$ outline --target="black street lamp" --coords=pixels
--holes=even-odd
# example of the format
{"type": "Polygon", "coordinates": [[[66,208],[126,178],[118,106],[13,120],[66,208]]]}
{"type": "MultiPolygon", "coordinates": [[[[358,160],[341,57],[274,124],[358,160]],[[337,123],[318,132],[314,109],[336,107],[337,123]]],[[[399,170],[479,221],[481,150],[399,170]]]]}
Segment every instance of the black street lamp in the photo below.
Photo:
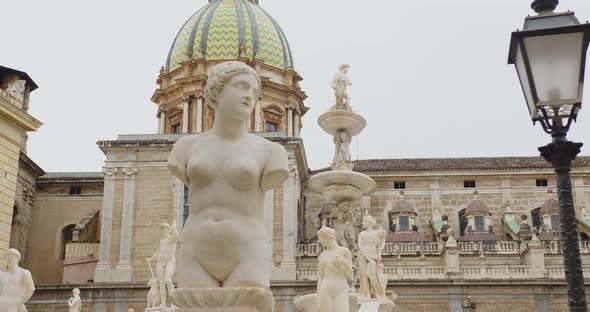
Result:
{"type": "Polygon", "coordinates": [[[523,31],[512,32],[508,64],[515,65],[529,111],[533,123],[540,122],[544,130],[553,137],[552,143],[539,148],[542,157],[553,164],[557,177],[561,222],[561,237],[563,245],[564,264],[570,311],[587,311],[586,301],[575,209],[573,203],[570,177],[571,163],[580,151],[582,143],[575,143],[567,140],[566,135],[572,122],[576,120],[582,101],[584,76],[587,51],[590,39],[590,24],[580,24],[576,18],[574,12],[554,13],[559,0],[536,0],[530,5],[538,15],[526,17],[523,31]]]}

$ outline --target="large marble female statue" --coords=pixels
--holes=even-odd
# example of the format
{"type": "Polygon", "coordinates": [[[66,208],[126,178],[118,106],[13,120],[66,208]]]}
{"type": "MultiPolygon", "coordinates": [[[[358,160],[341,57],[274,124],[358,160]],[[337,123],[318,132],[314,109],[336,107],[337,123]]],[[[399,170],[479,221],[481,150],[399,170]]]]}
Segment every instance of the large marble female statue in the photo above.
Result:
{"type": "Polygon", "coordinates": [[[339,246],[336,240],[336,234],[334,229],[323,226],[318,232],[318,239],[324,249],[319,258],[318,271],[317,294],[317,312],[336,312],[349,311],[349,297],[348,299],[349,286],[348,282],[353,276],[352,259],[350,251],[346,248],[339,246]]]}
{"type": "MultiPolygon", "coordinates": [[[[269,249],[264,220],[264,196],[267,191],[281,186],[288,177],[287,153],[282,146],[247,132],[246,123],[259,99],[261,87],[260,79],[255,70],[241,62],[232,61],[219,64],[211,70],[205,91],[206,102],[215,110],[214,128],[203,134],[183,137],[177,141],[170,155],[168,166],[172,173],[188,186],[190,199],[189,216],[181,235],[177,267],[178,286],[185,289],[223,288],[229,292],[230,288],[241,287],[268,288],[270,283],[269,262],[269,249]]],[[[181,288],[174,293],[182,293],[181,288]]]]}
{"type": "Polygon", "coordinates": [[[7,265],[7,271],[0,276],[0,311],[5,312],[27,312],[25,304],[30,298],[33,295],[35,288],[30,272],[19,267],[18,264],[21,258],[21,255],[19,251],[15,249],[9,249],[5,254],[7,265]]]}
{"type": "Polygon", "coordinates": [[[359,233],[358,242],[359,253],[358,254],[360,285],[360,298],[373,298],[386,299],[384,277],[381,273],[381,254],[385,244],[385,232],[382,228],[377,226],[376,220],[371,216],[367,214],[364,216],[363,225],[365,230],[359,233]]]}

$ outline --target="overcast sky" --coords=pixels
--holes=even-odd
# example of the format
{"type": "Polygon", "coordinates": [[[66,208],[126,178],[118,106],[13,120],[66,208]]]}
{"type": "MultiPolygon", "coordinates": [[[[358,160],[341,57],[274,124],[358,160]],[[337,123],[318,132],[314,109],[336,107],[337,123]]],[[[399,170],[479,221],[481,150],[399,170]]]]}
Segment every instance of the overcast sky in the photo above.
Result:
{"type": "MultiPolygon", "coordinates": [[[[523,25],[524,16],[535,13],[529,8],[531,0],[405,0],[260,0],[260,5],[277,20],[286,34],[294,56],[295,68],[304,79],[301,85],[308,95],[305,105],[312,109],[304,116],[302,135],[311,169],[328,166],[333,156],[332,139],[319,128],[316,118],[334,103],[330,83],[340,63],[350,63],[352,107],[367,119],[368,125],[352,146],[352,155],[361,159],[375,158],[509,156],[539,155],[536,148],[551,141],[538,124],[532,126],[514,68],[506,64],[510,33],[523,25]]],[[[156,87],[155,80],[178,30],[193,13],[206,4],[208,0],[107,0],[95,1],[65,0],[21,0],[2,2],[0,64],[27,72],[40,87],[32,94],[30,114],[45,123],[37,132],[29,135],[29,156],[46,171],[100,171],[105,158],[95,141],[115,139],[118,134],[155,133],[157,129],[156,106],[150,99],[156,87]]],[[[582,155],[590,155],[590,105],[586,105],[570,132],[569,139],[586,143],[582,155]]],[[[590,0],[562,0],[558,10],[574,10],[582,23],[590,18],[590,0]]]]}

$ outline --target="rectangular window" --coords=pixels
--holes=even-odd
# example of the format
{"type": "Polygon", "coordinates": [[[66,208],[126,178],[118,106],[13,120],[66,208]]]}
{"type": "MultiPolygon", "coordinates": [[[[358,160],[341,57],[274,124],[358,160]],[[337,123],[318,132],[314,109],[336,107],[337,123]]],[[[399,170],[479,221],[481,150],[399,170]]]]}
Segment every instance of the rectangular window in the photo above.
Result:
{"type": "Polygon", "coordinates": [[[69,194],[72,195],[80,195],[81,193],[81,187],[79,186],[72,186],[71,188],[70,186],[69,194]]]}
{"type": "Polygon", "coordinates": [[[183,225],[185,224],[187,219],[189,215],[189,194],[188,187],[185,186],[184,188],[183,201],[183,225]]]}
{"type": "Polygon", "coordinates": [[[536,179],[536,186],[539,187],[547,187],[548,185],[548,180],[546,179],[536,179]]]}
{"type": "Polygon", "coordinates": [[[484,232],[486,231],[485,224],[485,217],[483,216],[476,216],[474,217],[475,225],[475,231],[480,232],[484,232]]]}
{"type": "Polygon", "coordinates": [[[551,215],[551,224],[552,228],[559,231],[560,230],[561,230],[560,216],[558,215],[551,215]]]}
{"type": "Polygon", "coordinates": [[[475,188],[476,186],[475,180],[464,180],[464,188],[475,188]]]}
{"type": "Polygon", "coordinates": [[[404,189],[406,188],[406,184],[405,181],[394,181],[394,189],[404,189]]]}
{"type": "Polygon", "coordinates": [[[402,231],[408,231],[410,230],[409,221],[409,217],[407,216],[400,216],[399,219],[399,230],[402,231]]]}
{"type": "Polygon", "coordinates": [[[278,131],[278,125],[275,123],[270,122],[266,121],[265,126],[265,131],[268,132],[274,132],[278,131]]]}

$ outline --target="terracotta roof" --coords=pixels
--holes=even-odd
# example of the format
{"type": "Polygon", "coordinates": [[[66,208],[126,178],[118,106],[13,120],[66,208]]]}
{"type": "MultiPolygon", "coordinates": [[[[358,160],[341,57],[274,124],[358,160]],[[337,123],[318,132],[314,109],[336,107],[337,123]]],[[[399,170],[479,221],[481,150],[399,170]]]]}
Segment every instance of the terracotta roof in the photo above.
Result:
{"type": "Polygon", "coordinates": [[[396,231],[389,234],[386,239],[387,242],[414,242],[429,241],[424,238],[418,232],[414,231],[396,231]]]}
{"type": "MultiPolygon", "coordinates": [[[[473,158],[430,158],[386,159],[371,159],[354,161],[354,171],[366,173],[380,174],[419,172],[462,171],[513,171],[536,170],[553,170],[552,165],[540,157],[475,157],[473,158]]],[[[572,165],[573,168],[590,168],[590,156],[581,156],[576,158],[572,165]]],[[[324,168],[310,172],[317,173],[329,170],[331,168],[324,168]]]]}
{"type": "Polygon", "coordinates": [[[415,210],[412,205],[407,201],[403,199],[399,200],[394,203],[391,213],[393,214],[396,213],[408,213],[417,214],[415,210]]]}

